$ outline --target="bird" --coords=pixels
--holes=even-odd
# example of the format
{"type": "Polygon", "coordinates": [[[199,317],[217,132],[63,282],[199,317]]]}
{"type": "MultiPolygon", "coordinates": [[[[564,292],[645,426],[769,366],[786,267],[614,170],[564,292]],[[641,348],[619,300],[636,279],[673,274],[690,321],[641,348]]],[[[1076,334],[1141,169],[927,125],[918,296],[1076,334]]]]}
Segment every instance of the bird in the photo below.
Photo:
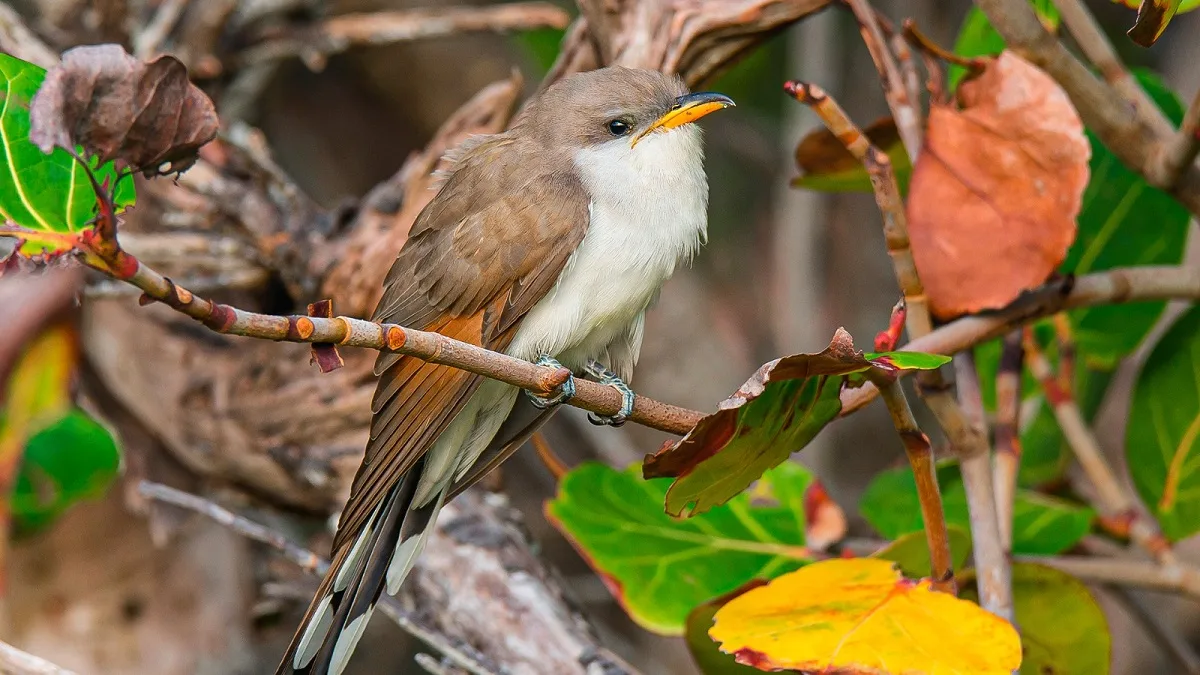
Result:
{"type": "Polygon", "coordinates": [[[574,393],[574,376],[584,376],[619,390],[623,404],[616,416],[590,416],[595,424],[621,425],[631,413],[636,398],[629,384],[643,338],[645,314],[676,267],[689,261],[706,240],[708,191],[699,118],[735,104],[729,97],[713,92],[690,93],[680,77],[657,71],[611,66],[563,77],[531,98],[505,133],[471,136],[447,156],[436,195],[418,216],[384,281],[384,291],[371,319],[430,331],[538,364],[569,369],[572,374],[554,394],[541,395],[461,370],[394,353],[380,353],[375,368],[377,379],[368,444],[337,525],[330,565],[276,673],[342,674],[381,593],[396,594],[420,552],[443,504],[511,455],[574,393]]]}

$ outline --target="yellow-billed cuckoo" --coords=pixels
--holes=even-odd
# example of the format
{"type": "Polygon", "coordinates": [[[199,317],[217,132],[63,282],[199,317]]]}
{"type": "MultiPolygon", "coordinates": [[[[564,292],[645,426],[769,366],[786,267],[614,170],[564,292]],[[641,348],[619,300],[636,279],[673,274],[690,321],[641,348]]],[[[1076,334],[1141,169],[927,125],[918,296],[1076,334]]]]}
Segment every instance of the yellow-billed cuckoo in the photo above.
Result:
{"type": "MultiPolygon", "coordinates": [[[[727,97],[710,93],[689,94],[680,79],[653,71],[611,67],[563,78],[531,100],[506,133],[471,138],[458,149],[440,191],[418,217],[389,274],[373,319],[426,330],[546,365],[561,365],[621,390],[624,404],[620,415],[592,421],[619,425],[632,409],[634,397],[627,385],[642,342],[644,313],[679,263],[689,259],[706,237],[708,191],[700,131],[691,121],[734,103],[727,97]]],[[[570,379],[553,398],[519,397],[517,388],[467,372],[395,354],[380,354],[369,444],[338,525],[330,567],[277,673],[341,673],[364,630],[382,588],[396,594],[420,550],[442,504],[513,453],[574,390],[570,379]]]]}

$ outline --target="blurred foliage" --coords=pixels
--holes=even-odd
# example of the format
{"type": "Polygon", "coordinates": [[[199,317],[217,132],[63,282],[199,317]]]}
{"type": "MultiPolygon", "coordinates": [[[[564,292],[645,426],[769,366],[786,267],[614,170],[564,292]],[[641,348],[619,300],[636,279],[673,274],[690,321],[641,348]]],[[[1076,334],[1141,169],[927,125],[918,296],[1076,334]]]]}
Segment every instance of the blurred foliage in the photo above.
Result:
{"type": "MultiPolygon", "coordinates": [[[[61,241],[64,235],[76,233],[89,228],[95,207],[95,193],[79,163],[63,149],[56,149],[47,155],[29,140],[30,124],[29,105],[45,77],[45,69],[0,52],[0,96],[5,102],[0,111],[0,162],[14,170],[0,172],[0,213],[11,223],[46,235],[23,236],[22,252],[27,256],[42,252],[60,253],[71,248],[61,241]]],[[[132,178],[119,179],[112,161],[97,169],[94,160],[91,164],[101,184],[116,184],[113,201],[120,208],[133,204],[135,197],[132,178]]]]}
{"type": "MultiPolygon", "coordinates": [[[[1074,546],[1088,533],[1096,515],[1092,509],[1027,490],[1018,490],[1015,501],[1012,550],[1014,554],[1049,555],[1060,553],[1074,546]]],[[[876,475],[863,494],[859,504],[860,513],[880,534],[889,539],[895,539],[909,533],[923,531],[924,524],[911,468],[903,467],[882,472],[876,475]]],[[[941,489],[946,523],[970,530],[970,522],[965,487],[955,464],[942,462],[937,473],[941,489]]]]}

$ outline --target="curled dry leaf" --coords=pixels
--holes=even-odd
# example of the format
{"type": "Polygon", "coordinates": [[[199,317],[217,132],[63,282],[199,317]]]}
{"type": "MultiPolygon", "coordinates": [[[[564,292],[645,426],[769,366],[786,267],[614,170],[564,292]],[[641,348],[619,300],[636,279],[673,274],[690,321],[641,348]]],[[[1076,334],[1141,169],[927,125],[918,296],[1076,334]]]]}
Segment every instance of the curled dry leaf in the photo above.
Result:
{"type": "Polygon", "coordinates": [[[835,542],[840,541],[847,533],[847,521],[843,510],[829,495],[823,484],[817,480],[809,485],[804,495],[805,533],[806,543],[810,549],[823,551],[835,542]]]}
{"type": "MultiPolygon", "coordinates": [[[[1171,20],[1180,9],[1181,0],[1141,0],[1137,5],[1137,16],[1134,24],[1127,33],[1131,40],[1142,47],[1151,47],[1163,33],[1171,20]]],[[[1129,0],[1120,0],[1129,7],[1134,4],[1129,0]]]]}
{"type": "Polygon", "coordinates": [[[219,122],[213,103],[202,91],[190,82],[185,65],[171,56],[162,56],[147,64],[138,60],[116,45],[80,46],[65,52],[60,63],[49,70],[30,107],[31,126],[30,139],[47,153],[57,146],[73,152],[78,145],[102,164],[112,160],[150,175],[181,172],[192,165],[199,148],[216,137],[219,122]]]}
{"type": "Polygon", "coordinates": [[[788,356],[763,365],[735,394],[719,404],[717,411],[703,418],[683,439],[646,458],[642,467],[645,478],[676,477],[666,495],[666,511],[673,515],[695,515],[729,500],[761,477],[763,472],[782,463],[790,454],[800,451],[841,409],[839,393],[848,375],[876,368],[888,371],[937,368],[949,361],[948,357],[910,352],[866,354],[855,350],[850,334],[839,328],[828,348],[819,353],[788,356]]]}
{"type": "MultiPolygon", "coordinates": [[[[872,188],[869,175],[862,162],[853,156],[844,143],[823,126],[805,136],[796,147],[795,160],[801,175],[792,181],[792,186],[828,192],[871,192],[872,188]]],[[[888,154],[900,185],[906,187],[913,169],[893,119],[889,117],[878,120],[863,130],[871,144],[888,154]]]]}
{"type": "Polygon", "coordinates": [[[1008,675],[1022,663],[1021,640],[1011,624],[968,601],[932,590],[928,579],[915,582],[903,578],[890,562],[873,558],[821,561],[780,577],[727,602],[716,613],[709,635],[740,662],[764,670],[793,669],[823,673],[843,672],[897,675],[908,673],[972,673],[978,675],[1008,675]]]}
{"type": "Polygon", "coordinates": [[[925,145],[915,167],[909,190],[907,211],[914,258],[934,315],[942,319],[1005,306],[1024,291],[1042,284],[1064,259],[1077,231],[1075,221],[1088,180],[1090,147],[1080,119],[1065,93],[1049,76],[1008,50],[989,63],[982,75],[959,86],[961,110],[936,105],[931,108],[925,145]]]}

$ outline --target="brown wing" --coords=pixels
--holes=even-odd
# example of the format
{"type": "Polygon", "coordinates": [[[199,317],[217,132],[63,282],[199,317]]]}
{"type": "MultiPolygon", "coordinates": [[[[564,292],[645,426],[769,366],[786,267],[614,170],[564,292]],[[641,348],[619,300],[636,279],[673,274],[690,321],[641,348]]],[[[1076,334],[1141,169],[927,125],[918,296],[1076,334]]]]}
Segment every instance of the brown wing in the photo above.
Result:
{"type": "MultiPolygon", "coordinates": [[[[472,147],[456,164],[453,174],[415,222],[409,239],[390,271],[374,319],[440,333],[465,342],[498,351],[506,349],[521,319],[552,287],[588,228],[588,198],[571,167],[530,161],[530,149],[502,134],[472,147]]],[[[381,377],[374,398],[370,440],[339,524],[334,550],[352,541],[386,492],[436,440],[483,380],[471,373],[394,354],[381,354],[374,371],[381,377]]]]}

